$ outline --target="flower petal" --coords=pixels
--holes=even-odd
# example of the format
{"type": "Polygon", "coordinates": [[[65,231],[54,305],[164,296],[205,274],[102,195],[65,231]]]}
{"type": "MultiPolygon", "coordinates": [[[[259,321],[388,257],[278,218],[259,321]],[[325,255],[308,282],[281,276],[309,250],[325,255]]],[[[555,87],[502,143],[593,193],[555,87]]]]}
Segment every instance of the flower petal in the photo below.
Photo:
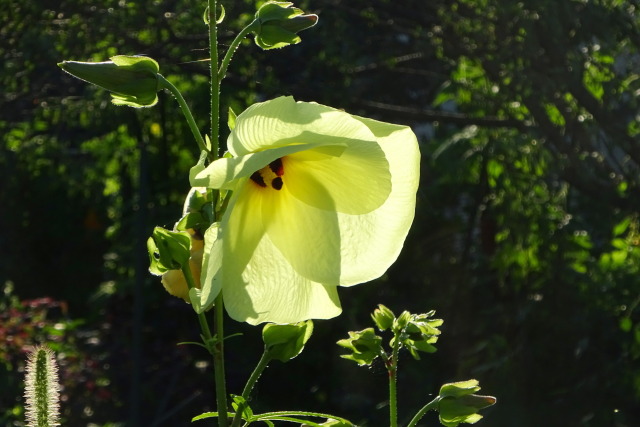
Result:
{"type": "Polygon", "coordinates": [[[370,212],[382,205],[391,191],[391,178],[388,164],[384,152],[376,142],[355,140],[349,142],[339,156],[329,155],[324,152],[326,146],[293,153],[283,159],[284,174],[283,178],[284,184],[296,198],[316,208],[352,214],[361,214],[370,212]]]}
{"type": "Polygon", "coordinates": [[[420,153],[416,137],[409,127],[390,124],[354,116],[372,131],[384,151],[390,167],[392,182],[392,191],[384,204],[373,212],[363,215],[352,215],[338,214],[338,220],[341,233],[341,286],[350,286],[380,277],[397,258],[402,248],[415,214],[416,193],[418,188],[420,168],[420,153]]]}
{"type": "Polygon", "coordinates": [[[314,103],[297,102],[291,97],[282,97],[252,105],[239,115],[236,120],[236,126],[230,135],[227,142],[228,148],[234,157],[240,156],[250,153],[297,143],[327,143],[328,141],[345,143],[354,140],[373,141],[374,139],[367,127],[347,113],[322,105],[314,103]]]}
{"type": "Polygon", "coordinates": [[[341,152],[343,144],[339,142],[323,142],[325,143],[293,144],[259,152],[246,154],[238,157],[228,158],[221,158],[213,162],[204,169],[200,164],[193,168],[190,177],[190,182],[192,187],[204,187],[222,189],[233,189],[236,185],[238,180],[247,177],[277,159],[290,154],[318,147],[323,147],[333,146],[335,151],[341,152]]]}
{"type": "Polygon", "coordinates": [[[224,301],[230,316],[237,320],[255,324],[268,321],[278,323],[292,323],[312,318],[329,318],[337,316],[341,310],[335,286],[326,286],[303,277],[295,271],[289,259],[285,258],[269,238],[264,226],[261,206],[269,202],[271,195],[247,181],[234,195],[221,226],[223,247],[222,273],[217,275],[217,280],[222,280],[224,301]]]}
{"type": "MultiPolygon", "coordinates": [[[[336,286],[340,283],[341,269],[341,232],[336,211],[317,209],[301,201],[290,193],[286,183],[280,191],[259,191],[262,198],[262,207],[261,212],[267,234],[274,245],[298,274],[312,281],[336,286]]],[[[330,199],[323,186],[317,186],[315,191],[322,199],[330,199]]]]}
{"type": "Polygon", "coordinates": [[[214,301],[221,289],[221,281],[215,278],[219,273],[221,267],[222,257],[222,242],[220,236],[220,230],[219,223],[213,223],[206,231],[204,237],[204,255],[200,280],[202,285],[199,297],[199,304],[195,305],[196,311],[200,313],[206,310],[213,305],[214,301]]]}

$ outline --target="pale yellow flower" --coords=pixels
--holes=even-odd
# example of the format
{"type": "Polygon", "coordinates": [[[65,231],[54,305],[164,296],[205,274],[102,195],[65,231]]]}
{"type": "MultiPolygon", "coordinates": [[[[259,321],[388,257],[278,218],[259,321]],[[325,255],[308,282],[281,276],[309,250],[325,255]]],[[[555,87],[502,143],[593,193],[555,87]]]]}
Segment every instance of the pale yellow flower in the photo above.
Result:
{"type": "Polygon", "coordinates": [[[380,277],[398,256],[414,216],[420,157],[417,140],[410,128],[359,117],[319,104],[296,102],[288,96],[251,106],[237,117],[236,125],[228,140],[228,148],[232,157],[217,160],[206,167],[199,165],[192,169],[191,185],[233,191],[227,210],[220,222],[213,225],[205,234],[205,263],[202,274],[202,293],[198,292],[197,311],[206,309],[221,290],[228,314],[234,319],[255,324],[263,322],[292,323],[304,320],[335,317],[342,312],[336,287],[356,285],[380,277]]]}

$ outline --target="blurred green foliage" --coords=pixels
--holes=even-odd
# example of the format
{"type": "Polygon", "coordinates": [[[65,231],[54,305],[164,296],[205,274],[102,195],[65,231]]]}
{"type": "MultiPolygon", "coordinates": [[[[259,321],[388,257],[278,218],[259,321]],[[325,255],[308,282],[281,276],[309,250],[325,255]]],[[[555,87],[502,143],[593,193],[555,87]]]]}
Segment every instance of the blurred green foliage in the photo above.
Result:
{"type": "MultiPolygon", "coordinates": [[[[640,415],[640,196],[640,128],[638,124],[640,33],[638,2],[614,0],[436,0],[374,1],[306,0],[295,5],[320,16],[319,25],[305,32],[302,44],[262,53],[247,38],[231,65],[222,94],[222,112],[230,107],[238,113],[255,101],[292,93],[299,100],[320,102],[358,114],[413,126],[422,143],[423,173],[415,224],[398,263],[376,283],[341,291],[345,311],[339,321],[318,322],[304,353],[284,367],[274,366],[262,376],[253,410],[299,408],[335,413],[362,424],[378,426],[386,411],[371,409],[385,400],[385,375],[356,370],[339,357],[338,338],[369,323],[368,315],[380,302],[397,312],[436,310],[445,321],[438,347],[428,370],[404,356],[399,383],[400,413],[414,413],[442,383],[476,377],[486,392],[499,398],[481,422],[493,426],[630,426],[640,415]],[[278,375],[293,379],[283,391],[278,375]]],[[[141,246],[156,225],[171,228],[178,218],[188,186],[187,171],[197,160],[196,146],[173,98],[161,92],[158,106],[143,110],[113,107],[106,92],[68,77],[55,65],[62,60],[99,61],[116,54],[146,54],[159,61],[163,74],[184,93],[203,132],[208,131],[207,30],[202,20],[204,3],[181,0],[34,1],[4,0],[0,29],[0,284],[11,281],[20,300],[46,296],[69,303],[68,322],[86,321],[72,330],[99,330],[110,369],[104,373],[114,406],[91,422],[124,422],[129,418],[130,340],[135,273],[147,256],[141,246]]],[[[201,373],[206,355],[173,344],[197,338],[197,325],[188,307],[166,295],[157,278],[144,278],[144,364],[141,411],[153,415],[153,425],[186,425],[192,415],[211,409],[211,380],[201,373]]],[[[228,343],[230,392],[238,392],[261,351],[259,333],[242,325],[229,326],[246,334],[228,343]]],[[[221,27],[220,44],[223,51],[238,30],[254,18],[254,0],[224,2],[227,16],[221,27]]],[[[3,352],[2,396],[13,409],[21,388],[15,376],[19,360],[3,352]]],[[[25,344],[49,338],[25,326],[29,322],[3,305],[3,322],[28,330],[25,344]]],[[[80,409],[65,425],[87,425],[80,409]]],[[[80,385],[69,401],[84,402],[80,385]]]]}

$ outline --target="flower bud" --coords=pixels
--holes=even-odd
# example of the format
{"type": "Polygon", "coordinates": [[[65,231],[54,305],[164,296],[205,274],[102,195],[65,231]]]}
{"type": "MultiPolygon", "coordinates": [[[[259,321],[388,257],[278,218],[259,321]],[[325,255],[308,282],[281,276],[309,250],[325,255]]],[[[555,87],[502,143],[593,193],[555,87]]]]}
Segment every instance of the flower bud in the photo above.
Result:
{"type": "Polygon", "coordinates": [[[496,398],[489,396],[484,396],[472,394],[480,389],[477,379],[459,382],[446,384],[441,387],[439,395],[441,398],[438,408],[440,420],[441,424],[448,427],[455,427],[461,423],[466,423],[473,424],[483,417],[477,412],[496,403],[496,398]]]}
{"type": "Polygon", "coordinates": [[[304,15],[302,10],[291,6],[291,2],[280,2],[270,1],[261,6],[256,14],[257,29],[254,30],[255,36],[255,43],[260,47],[265,50],[283,47],[292,44],[298,44],[301,40],[297,33],[315,25],[318,20],[318,16],[313,14],[304,15]]]}
{"type": "Polygon", "coordinates": [[[380,355],[382,351],[382,338],[376,335],[373,328],[367,328],[367,329],[355,332],[349,330],[349,338],[340,340],[336,344],[349,350],[351,350],[352,354],[341,355],[342,358],[352,360],[361,365],[371,365],[374,359],[380,355]]]}
{"type": "Polygon", "coordinates": [[[394,313],[388,308],[381,304],[374,311],[372,314],[372,318],[380,330],[383,331],[392,327],[395,319],[394,313]]]}
{"type": "Polygon", "coordinates": [[[134,107],[149,107],[157,104],[157,93],[160,88],[158,80],[159,65],[155,60],[142,56],[133,56],[117,55],[104,62],[87,62],[65,61],[58,64],[63,70],[75,77],[103,88],[111,92],[112,102],[117,105],[126,105],[134,107]]]}
{"type": "Polygon", "coordinates": [[[310,319],[301,323],[283,325],[273,324],[268,324],[264,326],[262,334],[266,351],[270,359],[275,359],[286,362],[301,353],[313,330],[313,323],[310,319]]]}
{"type": "MultiPolygon", "coordinates": [[[[196,234],[191,232],[194,230],[188,230],[191,236],[191,243],[190,256],[188,260],[194,282],[195,288],[201,288],[201,278],[202,264],[204,249],[204,240],[196,234]]],[[[188,286],[184,274],[181,270],[170,270],[162,275],[162,283],[165,289],[172,295],[183,299],[187,302],[190,302],[188,286]]]]}

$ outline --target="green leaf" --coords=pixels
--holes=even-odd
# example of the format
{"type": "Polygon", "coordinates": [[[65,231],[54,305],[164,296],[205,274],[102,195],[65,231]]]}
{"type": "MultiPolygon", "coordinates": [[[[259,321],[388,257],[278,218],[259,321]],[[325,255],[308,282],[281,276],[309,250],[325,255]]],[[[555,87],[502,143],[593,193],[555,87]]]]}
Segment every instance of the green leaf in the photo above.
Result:
{"type": "Polygon", "coordinates": [[[233,131],[235,127],[236,123],[236,120],[237,116],[230,106],[228,112],[228,119],[227,123],[230,131],[233,131]]]}
{"type": "Polygon", "coordinates": [[[252,410],[246,401],[242,396],[235,395],[231,395],[232,399],[232,403],[231,404],[233,408],[236,412],[241,411],[243,420],[248,420],[253,419],[254,415],[252,410]]]}
{"type": "Polygon", "coordinates": [[[633,325],[633,323],[629,317],[623,317],[620,321],[619,323],[620,329],[626,332],[629,332],[631,329],[633,325]]]}
{"type": "Polygon", "coordinates": [[[631,224],[631,217],[627,217],[613,227],[613,236],[617,237],[621,235],[628,229],[630,224],[631,224]]]}
{"type": "Polygon", "coordinates": [[[191,421],[196,421],[209,418],[215,418],[219,416],[219,413],[217,412],[206,412],[194,417],[193,417],[191,421]]]}
{"type": "Polygon", "coordinates": [[[222,23],[226,15],[226,12],[224,6],[221,4],[219,4],[220,8],[220,11],[217,16],[216,24],[218,24],[222,23]]]}

